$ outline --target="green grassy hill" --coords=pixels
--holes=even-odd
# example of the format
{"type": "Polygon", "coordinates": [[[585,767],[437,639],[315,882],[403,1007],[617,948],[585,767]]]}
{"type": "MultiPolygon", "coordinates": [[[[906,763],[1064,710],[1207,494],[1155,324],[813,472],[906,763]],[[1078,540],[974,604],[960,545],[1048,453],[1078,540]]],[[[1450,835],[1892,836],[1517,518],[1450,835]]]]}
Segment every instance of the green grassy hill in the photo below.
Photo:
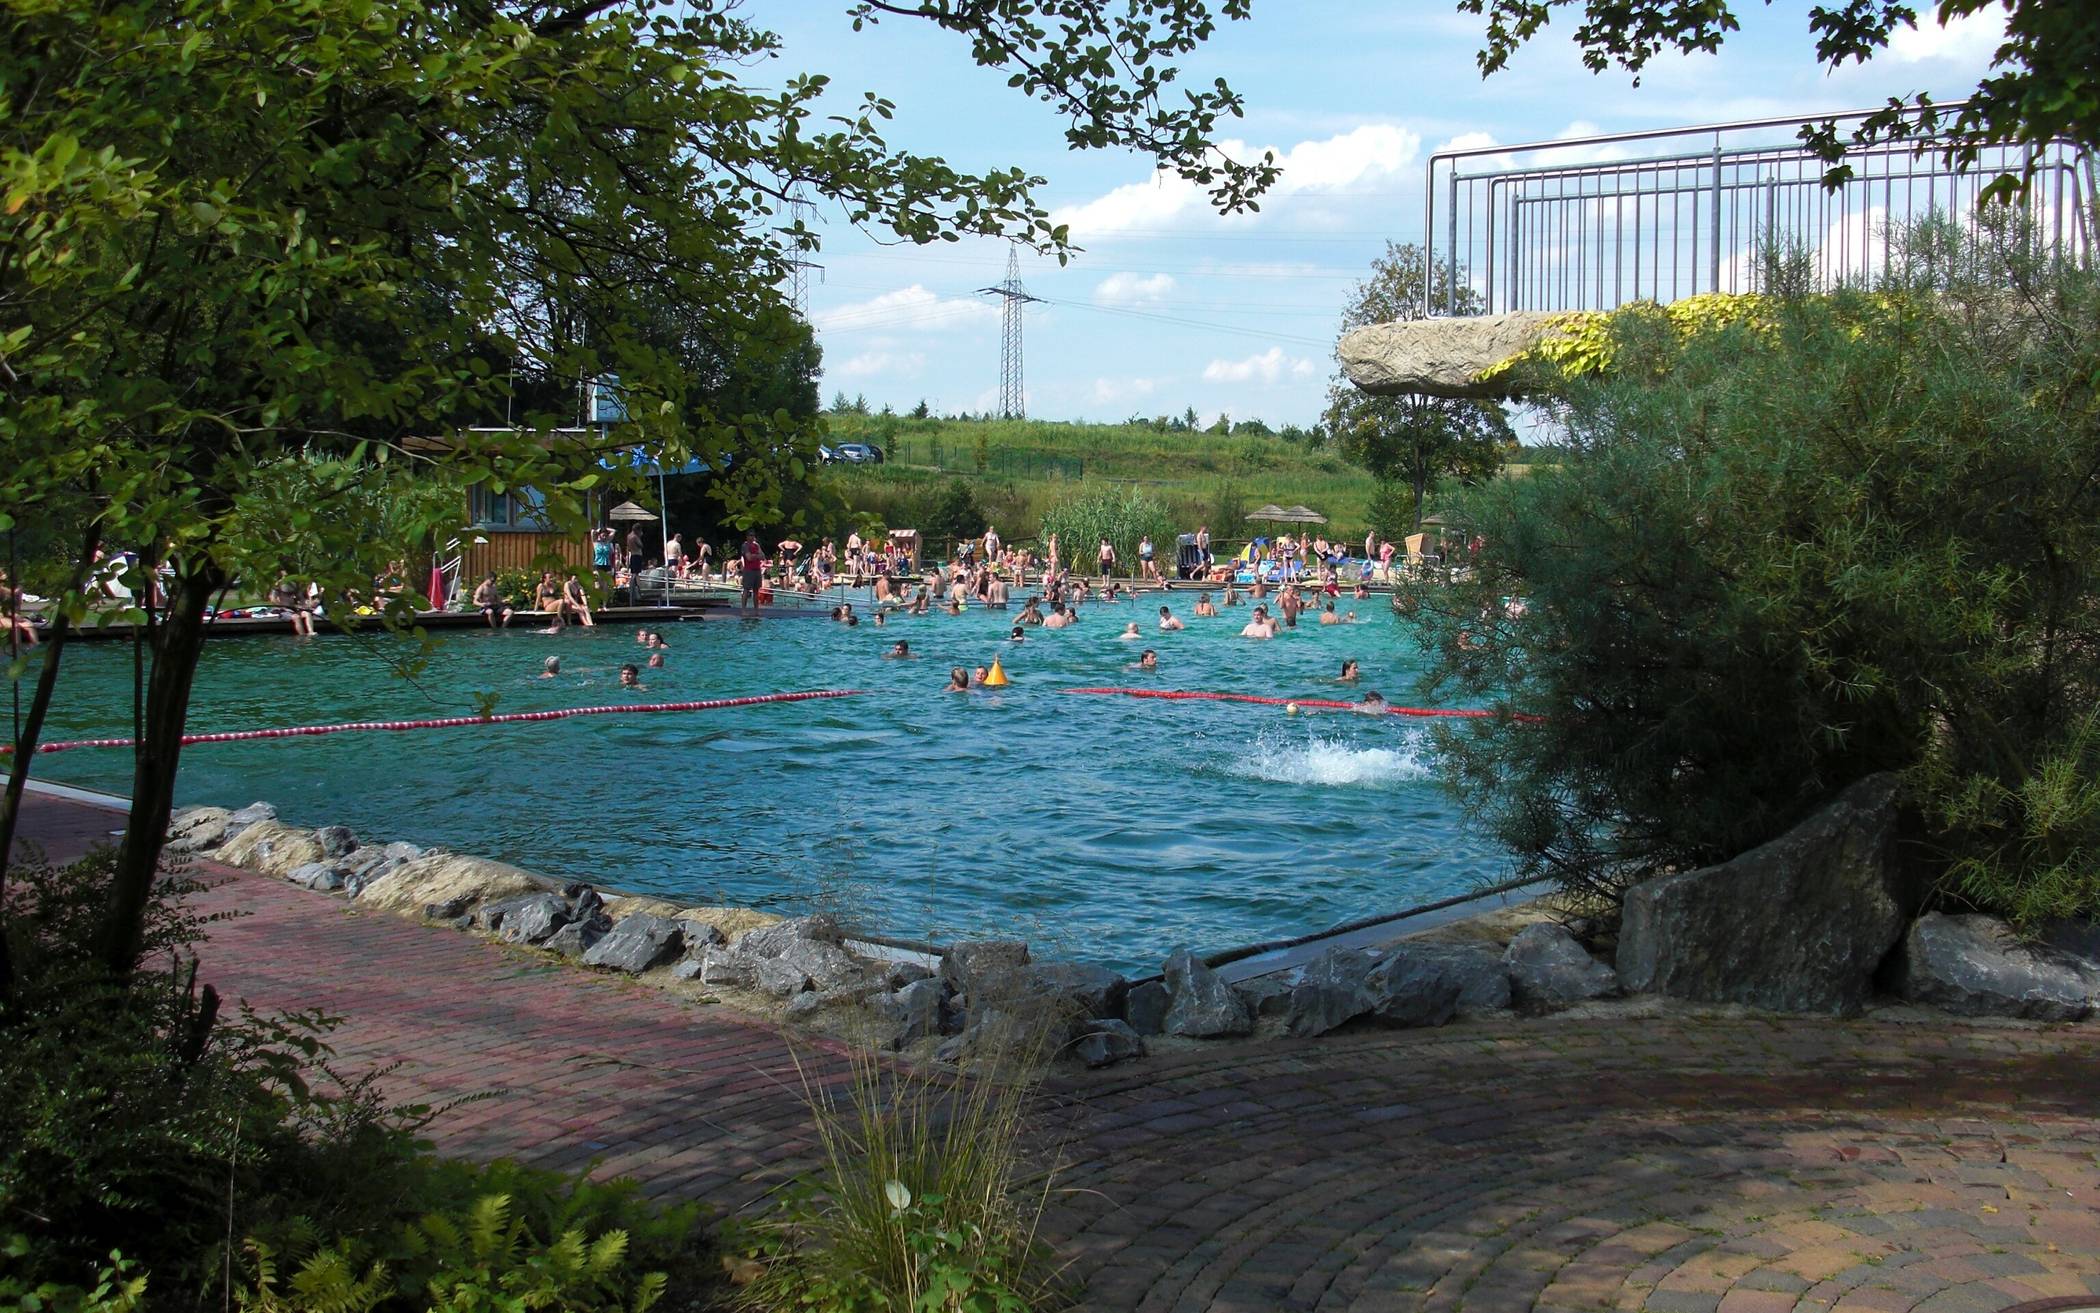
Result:
{"type": "Polygon", "coordinates": [[[1244,538],[1250,529],[1244,515],[1266,503],[1306,505],[1330,518],[1323,531],[1360,541],[1374,487],[1369,476],[1329,452],[1274,436],[1160,432],[1148,426],[1041,421],[927,419],[835,413],[827,416],[833,443],[864,441],[880,447],[888,458],[881,466],[832,466],[853,509],[879,515],[892,525],[911,524],[911,513],[951,478],[961,477],[1010,542],[1032,537],[1048,507],[1086,490],[1137,485],[1167,504],[1186,531],[1207,523],[1217,540],[1244,538]]]}

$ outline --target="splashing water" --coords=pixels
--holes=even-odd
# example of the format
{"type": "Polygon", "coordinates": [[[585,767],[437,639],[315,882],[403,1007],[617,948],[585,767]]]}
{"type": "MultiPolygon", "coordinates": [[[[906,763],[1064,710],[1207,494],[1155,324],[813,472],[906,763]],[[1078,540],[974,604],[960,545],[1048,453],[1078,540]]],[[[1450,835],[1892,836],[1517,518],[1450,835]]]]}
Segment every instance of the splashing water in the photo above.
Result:
{"type": "Polygon", "coordinates": [[[1425,736],[1419,732],[1406,735],[1396,747],[1363,747],[1331,734],[1308,730],[1301,735],[1264,730],[1245,754],[1229,763],[1227,769],[1235,775],[1276,783],[1328,786],[1376,787],[1431,778],[1430,749],[1425,736]]]}

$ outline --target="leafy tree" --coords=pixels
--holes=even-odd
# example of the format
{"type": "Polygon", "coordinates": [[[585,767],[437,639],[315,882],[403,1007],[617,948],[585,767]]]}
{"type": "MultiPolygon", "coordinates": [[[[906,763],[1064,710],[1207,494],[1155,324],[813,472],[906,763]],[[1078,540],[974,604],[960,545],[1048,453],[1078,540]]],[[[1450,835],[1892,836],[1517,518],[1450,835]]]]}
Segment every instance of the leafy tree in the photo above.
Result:
{"type": "Polygon", "coordinates": [[[1188,406],[1180,418],[1180,425],[1181,431],[1190,432],[1196,432],[1200,425],[1200,418],[1194,406],[1188,406]]]}
{"type": "Polygon", "coordinates": [[[926,420],[929,416],[929,406],[925,399],[921,398],[911,411],[909,416],[916,420],[926,420]]]}
{"type": "MultiPolygon", "coordinates": [[[[1343,458],[1363,468],[1382,484],[1397,483],[1412,491],[1412,508],[1407,533],[1419,527],[1426,492],[1445,476],[1469,485],[1490,477],[1516,447],[1516,438],[1499,406],[1421,395],[1375,396],[1361,391],[1339,371],[1330,382],[1324,422],[1333,434],[1343,458]]],[[[1425,255],[1419,245],[1388,242],[1386,251],[1373,262],[1371,274],[1356,289],[1343,312],[1342,330],[1421,317],[1425,255]]],[[[1456,314],[1474,313],[1478,294],[1445,262],[1434,269],[1433,304],[1444,305],[1456,282],[1456,314]]]]}
{"type": "Polygon", "coordinates": [[[1557,384],[1565,436],[1556,464],[1478,489],[1459,512],[1486,541],[1472,582],[1407,592],[1404,603],[1433,657],[1429,684],[1543,718],[1446,735],[1461,793],[1531,869],[1607,895],[1657,872],[1720,861],[1781,832],[1836,791],[1873,770],[1905,771],[1948,863],[1949,894],[2023,920],[2100,911],[2100,620],[2100,418],[2091,383],[2100,373],[2100,287],[2089,272],[2056,270],[2015,225],[2003,224],[1976,245],[1930,229],[1908,244],[1899,279],[1884,292],[1752,301],[1750,314],[1697,326],[1644,306],[1611,317],[1612,369],[1557,384]]]}
{"type": "Polygon", "coordinates": [[[1258,417],[1234,423],[1230,429],[1234,436],[1273,436],[1275,432],[1258,417]]]}
{"type": "Polygon", "coordinates": [[[969,483],[961,477],[950,479],[917,509],[915,519],[928,544],[960,541],[980,536],[986,527],[986,514],[969,483]]]}
{"type": "MultiPolygon", "coordinates": [[[[1928,20],[1944,24],[1976,14],[2005,13],[2005,39],[1994,55],[1992,70],[1955,110],[1943,107],[1924,94],[1897,100],[1859,124],[1850,141],[1861,146],[1946,134],[1942,155],[1956,166],[1973,165],[1987,146],[2007,142],[2039,147],[2061,137],[2088,147],[2100,144],[2100,83],[2092,75],[2100,60],[2100,25],[2088,0],[1943,0],[1928,20]]],[[[1650,59],[1667,48],[1687,53],[1716,51],[1740,25],[1728,0],[1689,4],[1675,0],[1460,0],[1459,9],[1488,19],[1479,65],[1488,76],[1506,67],[1513,54],[1547,25],[1555,10],[1578,7],[1581,20],[1574,33],[1585,64],[1595,73],[1616,66],[1638,78],[1650,59]]],[[[1807,12],[1817,58],[1833,69],[1877,57],[1896,31],[1917,25],[1918,9],[1910,0],[1851,0],[1843,5],[1816,5],[1807,12]]],[[[1829,120],[1804,131],[1803,137],[1832,167],[1832,179],[1850,175],[1842,160],[1848,141],[1829,120]]],[[[2002,194],[2032,178],[2032,156],[2023,173],[2002,175],[1991,187],[2002,194]]]]}
{"type": "Polygon", "coordinates": [[[1229,436],[1233,431],[1233,426],[1228,414],[1221,412],[1216,421],[1205,430],[1206,434],[1212,436],[1229,436]]]}
{"type": "MultiPolygon", "coordinates": [[[[90,504],[81,557],[101,545],[140,553],[133,590],[145,598],[151,564],[167,562],[166,596],[124,616],[143,625],[140,712],[130,815],[97,944],[109,972],[130,973],[168,814],[207,605],[233,578],[296,571],[335,593],[370,587],[369,528],[340,501],[437,481],[542,492],[553,528],[580,532],[590,495],[641,492],[631,471],[601,468],[598,441],[556,434],[587,380],[616,378],[630,418],[609,442],[725,469],[716,491],[732,524],[794,528],[793,487],[807,476],[817,436],[793,354],[810,348],[780,289],[816,237],[789,217],[798,187],[903,242],[1008,235],[1062,255],[1066,246],[1019,169],[970,174],[887,145],[881,98],[819,118],[824,77],[745,77],[780,44],[724,0],[613,5],[599,0],[495,0],[467,5],[309,0],[0,0],[0,301],[8,310],[0,355],[10,403],[0,410],[0,527],[41,516],[61,494],[90,504]],[[250,513],[259,473],[293,452],[337,462],[337,484],[299,512],[325,545],[315,558],[270,549],[279,527],[250,513]],[[513,377],[547,383],[514,432],[445,436],[520,399],[513,377]]],[[[975,57],[1063,115],[1073,147],[1135,146],[1236,210],[1274,178],[1273,162],[1225,160],[1208,141],[1240,104],[1224,84],[1182,93],[1170,65],[1214,30],[1206,5],[990,2],[948,8],[856,7],[859,25],[908,13],[965,37],[975,57]]],[[[13,775],[22,778],[65,645],[51,642],[13,775]]],[[[57,605],[70,624],[85,619],[90,601],[76,576],[57,605]]],[[[0,828],[1,864],[20,789],[13,781],[0,828]]]]}

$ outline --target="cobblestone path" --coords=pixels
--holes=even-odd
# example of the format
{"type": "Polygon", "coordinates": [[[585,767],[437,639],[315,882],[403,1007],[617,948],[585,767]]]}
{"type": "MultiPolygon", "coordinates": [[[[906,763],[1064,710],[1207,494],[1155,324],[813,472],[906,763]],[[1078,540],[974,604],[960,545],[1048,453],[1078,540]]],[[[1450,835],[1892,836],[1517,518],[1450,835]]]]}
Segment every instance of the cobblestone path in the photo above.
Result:
{"type": "MultiPolygon", "coordinates": [[[[1047,1133],[1067,1164],[1049,1224],[1093,1310],[1420,1310],[1424,1313],[1615,1310],[1690,1313],[1813,1311],[1987,1313],[2050,1298],[2100,1305],[2100,1024],[2046,1028],[1929,1019],[1836,1021],[1750,1017],[1624,1015],[1336,1036],[1283,1046],[1210,1048],[1056,1082],[1046,1098],[1047,1133]]],[[[218,871],[206,906],[245,914],[213,926],[204,972],[224,993],[264,1008],[320,1007],[348,1018],[336,1038],[347,1066],[390,1065],[397,1095],[440,1101],[487,1092],[447,1113],[433,1131],[443,1149],[635,1176],[659,1193],[747,1206],[808,1160],[800,1079],[839,1080],[840,1054],[648,987],[544,963],[449,930],[426,927],[262,878],[218,871]]],[[[25,829],[62,858],[112,827],[108,812],[39,797],[25,829]]]]}

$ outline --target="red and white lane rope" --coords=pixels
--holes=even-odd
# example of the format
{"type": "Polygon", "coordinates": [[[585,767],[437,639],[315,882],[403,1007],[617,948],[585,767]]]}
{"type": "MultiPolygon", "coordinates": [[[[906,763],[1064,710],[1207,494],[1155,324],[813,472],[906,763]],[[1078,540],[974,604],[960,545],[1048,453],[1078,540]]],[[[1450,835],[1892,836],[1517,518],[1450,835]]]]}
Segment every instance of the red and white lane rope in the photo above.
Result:
{"type": "MultiPolygon", "coordinates": [[[[1219,692],[1146,689],[1119,687],[1093,687],[1063,690],[1070,694],[1124,696],[1138,698],[1232,702],[1317,709],[1363,711],[1364,703],[1332,699],[1283,697],[1219,692]]],[[[1422,708],[1390,705],[1385,709],[1388,714],[1421,718],[1491,719],[1503,714],[1487,709],[1422,708]]],[[[1539,717],[1513,712],[1509,718],[1521,722],[1538,721],[1539,717]]]]}
{"type": "MultiPolygon", "coordinates": [[[[609,705],[484,716],[462,716],[406,720],[355,722],[207,733],[183,736],[182,745],[290,738],[355,732],[398,731],[561,720],[581,716],[638,713],[707,711],[757,705],[843,698],[859,695],[863,690],[816,690],[695,701],[609,705]]],[[[132,738],[99,738],[39,744],[37,754],[81,748],[113,748],[134,746],[132,738]]],[[[0,756],[13,753],[12,745],[0,744],[0,756]]]]}

